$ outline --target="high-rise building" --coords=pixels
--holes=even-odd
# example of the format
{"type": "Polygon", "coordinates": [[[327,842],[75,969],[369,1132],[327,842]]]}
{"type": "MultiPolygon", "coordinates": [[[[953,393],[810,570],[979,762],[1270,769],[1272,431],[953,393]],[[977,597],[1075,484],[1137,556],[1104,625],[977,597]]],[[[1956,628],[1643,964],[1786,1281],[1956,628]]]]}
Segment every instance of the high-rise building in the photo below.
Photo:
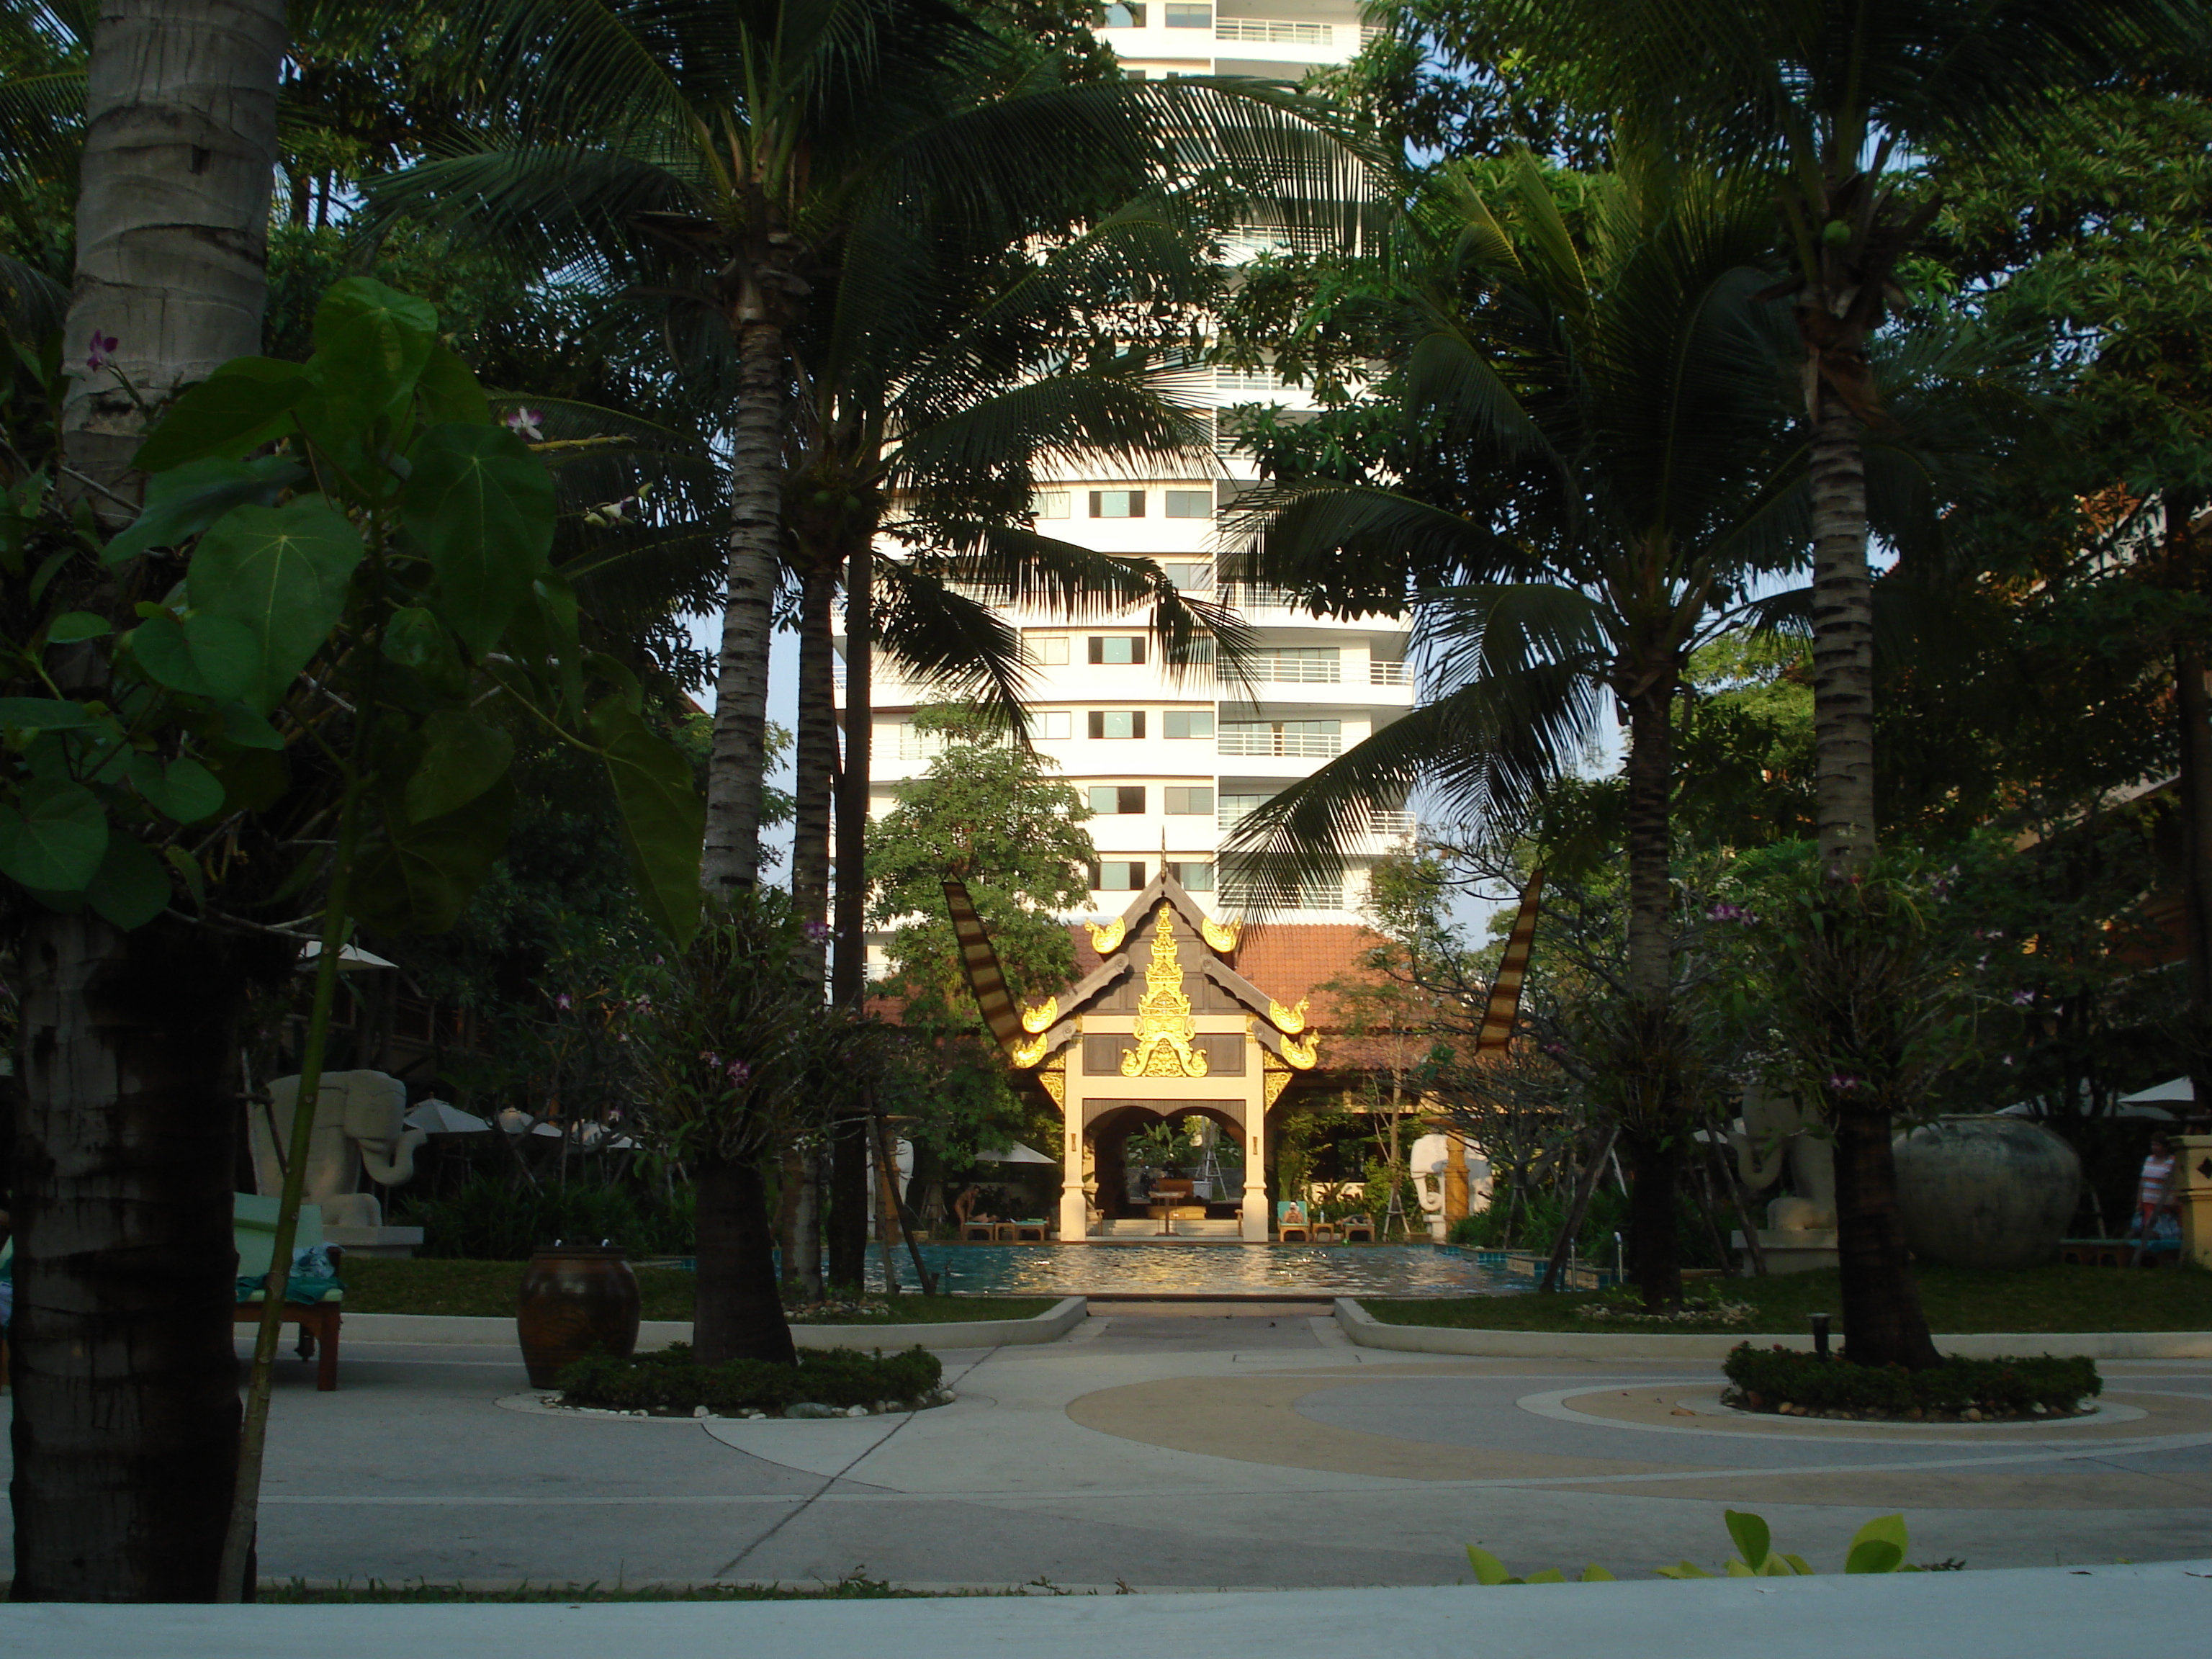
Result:
{"type": "MultiPolygon", "coordinates": [[[[1167,864],[1182,888],[1217,914],[1238,914],[1250,901],[1219,868],[1218,852],[1231,827],[1255,805],[1408,709],[1413,693],[1406,659],[1408,632],[1401,619],[1322,620],[1286,606],[1277,591],[1228,577],[1216,539],[1217,518],[1254,470],[1226,447],[1211,468],[1139,479],[1115,467],[1071,467],[1041,487],[1036,507],[1039,532],[1105,553],[1149,556],[1185,591],[1232,605],[1255,630],[1259,653],[1241,684],[1166,671],[1138,612],[1123,620],[1072,623],[1042,611],[1012,613],[1034,675],[1030,738],[1088,799],[1098,862],[1092,879],[1094,915],[1117,915],[1167,864]]],[[[1243,74],[1297,81],[1311,67],[1350,60],[1365,33],[1354,0],[1129,0],[1102,9],[1100,30],[1132,75],[1243,74]]],[[[891,679],[879,658],[873,692],[876,811],[888,810],[898,782],[927,769],[931,744],[910,725],[918,692],[891,679]]],[[[1376,812],[1340,882],[1307,889],[1276,916],[1284,923],[1351,923],[1362,901],[1367,865],[1411,834],[1411,817],[1401,811],[1376,812]]],[[[1310,408],[1308,397],[1266,374],[1218,369],[1201,375],[1198,400],[1215,408],[1267,402],[1310,408]]]]}

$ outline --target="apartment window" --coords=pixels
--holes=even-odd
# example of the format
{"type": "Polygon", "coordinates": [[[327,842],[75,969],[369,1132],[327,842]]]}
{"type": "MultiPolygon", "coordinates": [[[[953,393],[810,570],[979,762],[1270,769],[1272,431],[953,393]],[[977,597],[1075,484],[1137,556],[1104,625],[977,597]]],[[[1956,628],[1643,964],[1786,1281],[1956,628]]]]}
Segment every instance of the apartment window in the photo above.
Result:
{"type": "Polygon", "coordinates": [[[1088,661],[1095,665],[1141,665],[1146,662],[1146,641],[1143,636],[1091,636],[1088,641],[1088,661]]]}
{"type": "Polygon", "coordinates": [[[1141,815],[1146,810],[1146,788],[1141,786],[1097,785],[1089,787],[1088,799],[1091,811],[1097,815],[1141,815]]]}
{"type": "Polygon", "coordinates": [[[1169,489],[1164,492],[1165,499],[1164,515],[1171,519],[1206,519],[1212,515],[1212,492],[1208,489],[1169,489]]]}
{"type": "Polygon", "coordinates": [[[1045,491],[1034,494],[1031,498],[1031,510],[1035,517],[1041,520],[1063,520],[1070,517],[1071,495],[1066,491],[1045,491]]]}
{"type": "Polygon", "coordinates": [[[1102,7],[1098,14],[1097,27],[1103,29],[1140,28],[1146,27],[1147,6],[1135,0],[1119,0],[1118,3],[1110,3],[1102,7]]]}
{"type": "Polygon", "coordinates": [[[1067,635],[1025,633],[1023,636],[1024,661],[1031,665],[1065,665],[1070,662],[1069,641],[1067,635]]]}
{"type": "Polygon", "coordinates": [[[1142,518],[1146,516],[1146,491],[1122,489],[1088,491],[1089,516],[1094,519],[1142,518]]]}
{"type": "Polygon", "coordinates": [[[1212,738],[1215,733],[1215,714],[1212,710],[1170,710],[1164,713],[1164,735],[1169,738],[1212,738]]]}
{"type": "Polygon", "coordinates": [[[1091,711],[1087,717],[1088,736],[1095,739],[1109,738],[1143,739],[1146,733],[1145,710],[1132,711],[1091,711]]]}
{"type": "Polygon", "coordinates": [[[1187,786],[1164,787],[1164,812],[1169,815],[1211,815],[1214,811],[1214,791],[1212,786],[1187,786]]]}
{"type": "Polygon", "coordinates": [[[1042,741],[1068,739],[1072,735],[1072,714],[1070,711],[1034,711],[1027,718],[1027,732],[1030,741],[1042,741]]]}
{"type": "Polygon", "coordinates": [[[1232,828],[1266,803],[1272,797],[1262,793],[1237,794],[1222,793],[1218,797],[1217,811],[1217,826],[1224,830],[1232,828]]]}
{"type": "Polygon", "coordinates": [[[1341,679],[1340,650],[1335,647],[1277,647],[1258,654],[1252,673],[1255,679],[1281,682],[1308,683],[1336,683],[1341,679]]]}
{"type": "Polygon", "coordinates": [[[1211,562],[1164,561],[1160,568],[1172,585],[1179,591],[1207,591],[1212,587],[1213,568],[1211,562]]]}
{"type": "Polygon", "coordinates": [[[1139,891],[1146,885],[1147,866],[1143,860],[1102,860],[1092,865],[1092,889],[1100,891],[1139,891]]]}
{"type": "Polygon", "coordinates": [[[1212,9],[1211,3],[1188,3],[1182,0],[1170,0],[1164,8],[1166,27],[1172,28],[1211,28],[1212,22],[1212,9]]]}
{"type": "Polygon", "coordinates": [[[1276,756],[1305,757],[1333,757],[1342,751],[1340,722],[1335,720],[1299,721],[1224,722],[1220,729],[1218,753],[1228,756],[1276,756]]]}
{"type": "Polygon", "coordinates": [[[1194,861],[1170,861],[1165,868],[1186,890],[1193,892],[1210,892],[1215,888],[1214,865],[1209,860],[1194,861]]]}
{"type": "Polygon", "coordinates": [[[1224,904],[1233,909],[1285,908],[1301,910],[1334,910],[1344,908],[1344,889],[1341,881],[1301,881],[1286,886],[1260,880],[1231,880],[1222,889],[1224,904]]]}

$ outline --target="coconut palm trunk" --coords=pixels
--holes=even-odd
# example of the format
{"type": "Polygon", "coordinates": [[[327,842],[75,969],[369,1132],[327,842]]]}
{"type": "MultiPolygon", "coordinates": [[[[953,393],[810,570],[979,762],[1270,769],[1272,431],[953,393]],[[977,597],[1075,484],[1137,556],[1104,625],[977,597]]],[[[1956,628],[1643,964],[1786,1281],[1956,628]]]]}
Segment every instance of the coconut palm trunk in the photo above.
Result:
{"type": "MultiPolygon", "coordinates": [[[[840,1006],[858,1007],[866,998],[866,828],[870,809],[872,741],[873,548],[872,536],[854,544],[848,556],[846,584],[847,677],[844,759],[837,786],[836,825],[836,884],[832,994],[840,1006]]],[[[860,1285],[865,1278],[866,1184],[866,1123],[857,1121],[836,1126],[832,1133],[827,1237],[827,1273],[832,1284],[860,1285]]]]}
{"type": "Polygon", "coordinates": [[[702,880],[709,896],[750,887],[757,880],[766,757],[765,733],[769,649],[781,522],[781,472],[787,369],[784,331],[781,322],[741,314],[732,322],[739,341],[739,403],[732,433],[729,556],[709,770],[702,880]]]}
{"type": "Polygon", "coordinates": [[[795,1364],[795,1350],[782,1310],[773,1254],[774,1238],[769,1218],[763,1154],[743,1158],[708,1157],[695,1164],[692,1173],[697,1196],[697,1263],[700,1285],[693,1334],[694,1358],[701,1364],[714,1364],[741,1358],[795,1364]]]}
{"type": "MultiPolygon", "coordinates": [[[[274,166],[278,69],[286,39],[282,0],[113,0],[100,8],[88,63],[86,126],[77,210],[76,279],[65,334],[67,361],[86,363],[96,337],[117,342],[101,351],[149,402],[158,402],[232,358],[259,350],[265,285],[266,225],[274,166]]],[[[117,488],[143,434],[141,410],[112,375],[99,371],[77,380],[63,414],[68,464],[100,486],[117,488]]],[[[104,518],[117,509],[105,497],[96,497],[104,518]]]]}
{"type": "Polygon", "coordinates": [[[797,727],[794,751],[794,842],[792,866],[792,890],[794,905],[810,920],[824,920],[829,909],[832,796],[840,771],[834,687],[834,615],[840,567],[835,561],[811,559],[802,581],[799,621],[797,727]]]}
{"type": "Polygon", "coordinates": [[[1676,1215],[1683,1127],[1678,1121],[1680,1052],[1671,1006],[1672,965],[1671,794],[1673,785],[1672,711],[1679,673],[1670,659],[1634,673],[1624,690],[1629,716],[1626,854],[1629,898],[1626,933],[1627,976],[1632,1003],[1622,1038],[1634,1051],[1621,1057],[1626,1080],[1620,1141],[1632,1164],[1628,1243],[1632,1271],[1646,1309],[1656,1311],[1680,1305],[1683,1292],[1676,1215]]]}
{"type": "Polygon", "coordinates": [[[26,982],[19,1054],[23,1079],[15,1136],[15,1304],[11,1333],[15,1600],[198,1602],[213,1599],[231,1498],[240,1415],[232,1334],[236,1267],[232,1232],[236,1082],[228,1071],[246,985],[240,953],[199,929],[164,919],[126,936],[94,916],[45,915],[31,921],[21,945],[26,982]]]}
{"type": "MultiPolygon", "coordinates": [[[[1863,871],[1875,848],[1873,629],[1863,431],[1860,422],[1833,388],[1822,383],[1811,409],[1812,440],[1809,468],[1814,538],[1813,615],[1817,766],[1817,830],[1823,863],[1848,875],[1863,871]]],[[[1816,350],[1811,373],[1820,368],[1816,350]]]]}
{"type": "Polygon", "coordinates": [[[2200,644],[2188,641],[2176,650],[2175,672],[2180,732],[2179,793],[2181,796],[2186,945],[2190,992],[2188,1060],[2197,1107],[2212,1101],[2212,698],[2206,690],[2207,654],[2200,644]]]}
{"type": "MultiPolygon", "coordinates": [[[[230,1201],[235,1096],[227,1065],[248,985],[242,957],[232,945],[166,918],[126,935],[89,916],[36,915],[21,941],[26,982],[15,1139],[17,1302],[12,1332],[16,1600],[206,1601],[215,1597],[240,1421],[229,1312],[236,1299],[230,1201]]],[[[64,336],[75,362],[105,357],[149,404],[259,346],[279,64],[285,40],[281,0],[122,0],[100,9],[93,37],[77,216],[76,280],[64,336]]],[[[66,487],[109,524],[131,517],[129,460],[143,436],[143,410],[104,370],[79,380],[61,417],[66,487]]],[[[102,663],[88,653],[64,663],[66,690],[97,696],[102,663]]]]}

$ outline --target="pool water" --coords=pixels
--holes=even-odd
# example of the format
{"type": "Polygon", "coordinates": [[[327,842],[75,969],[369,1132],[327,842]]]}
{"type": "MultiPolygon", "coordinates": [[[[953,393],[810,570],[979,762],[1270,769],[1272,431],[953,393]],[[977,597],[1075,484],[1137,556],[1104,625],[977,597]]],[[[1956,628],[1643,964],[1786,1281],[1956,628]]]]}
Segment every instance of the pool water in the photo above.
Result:
{"type": "MultiPolygon", "coordinates": [[[[1314,1292],[1388,1296],[1512,1295],[1534,1290],[1532,1279],[1510,1272],[1502,1256],[1431,1245],[1110,1244],[987,1245],[922,1243],[921,1252],[941,1291],[999,1294],[1219,1293],[1314,1292]]],[[[902,1245],[894,1247],[893,1261],[902,1289],[915,1290],[912,1263],[902,1245]]],[[[870,1287],[883,1289],[881,1251],[872,1244],[867,1256],[870,1287]]]]}

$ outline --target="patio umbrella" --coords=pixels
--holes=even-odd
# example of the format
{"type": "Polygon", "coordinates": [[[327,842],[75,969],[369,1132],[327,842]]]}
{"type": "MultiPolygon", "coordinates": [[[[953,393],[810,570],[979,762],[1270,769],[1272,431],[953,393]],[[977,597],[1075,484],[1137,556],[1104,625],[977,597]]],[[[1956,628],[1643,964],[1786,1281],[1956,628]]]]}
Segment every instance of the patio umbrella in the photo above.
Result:
{"type": "Polygon", "coordinates": [[[2120,1104],[2192,1103],[2194,1099],[2193,1086],[2190,1078],[2182,1075],[2153,1087],[2120,1097],[2120,1104]]]}
{"type": "Polygon", "coordinates": [[[493,1127],[489,1121],[437,1098],[430,1097],[423,1100],[407,1113],[404,1121],[408,1127],[422,1128],[431,1134],[486,1133],[493,1127]]]}
{"type": "Polygon", "coordinates": [[[1014,1142],[1010,1146],[1001,1149],[979,1148],[975,1155],[977,1162],[993,1162],[1005,1164],[1021,1164],[1057,1166],[1058,1161],[1021,1143],[1014,1142]]]}

